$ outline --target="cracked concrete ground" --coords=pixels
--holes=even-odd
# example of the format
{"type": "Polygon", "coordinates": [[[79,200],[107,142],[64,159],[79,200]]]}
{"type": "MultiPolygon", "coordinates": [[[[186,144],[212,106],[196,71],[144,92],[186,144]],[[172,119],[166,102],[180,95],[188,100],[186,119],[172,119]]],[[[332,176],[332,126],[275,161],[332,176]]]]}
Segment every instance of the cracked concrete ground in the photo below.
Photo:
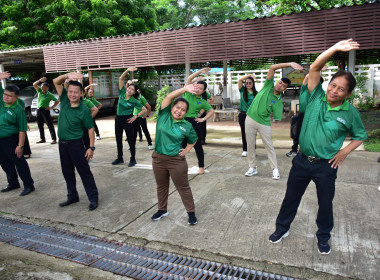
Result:
{"type": "MultiPolygon", "coordinates": [[[[151,153],[148,149],[146,141],[137,143],[137,166],[129,169],[126,164],[113,166],[109,163],[116,158],[116,146],[113,129],[115,124],[110,116],[97,121],[103,139],[96,142],[96,153],[90,165],[100,192],[99,208],[92,212],[88,211],[88,201],[78,175],[78,187],[80,202],[61,209],[58,204],[66,199],[65,183],[61,172],[57,145],[43,144],[34,144],[38,139],[38,130],[32,126],[32,132],[28,133],[32,148],[32,158],[28,160],[37,190],[28,196],[19,197],[19,190],[0,194],[0,209],[2,215],[26,221],[133,244],[192,256],[304,279],[330,279],[345,278],[378,279],[380,242],[379,234],[380,224],[380,193],[377,189],[380,183],[380,164],[376,163],[378,154],[355,150],[346,160],[338,172],[334,205],[335,226],[331,238],[332,253],[328,256],[320,256],[316,251],[315,224],[317,205],[315,188],[312,182],[304,196],[288,237],[278,244],[270,244],[267,239],[274,229],[274,223],[285,192],[287,178],[291,164],[285,153],[289,151],[291,141],[285,139],[289,132],[286,123],[275,124],[273,132],[281,177],[279,181],[271,180],[271,172],[265,151],[258,140],[258,175],[251,178],[243,176],[248,167],[246,157],[242,159],[238,125],[229,122],[209,123],[208,145],[204,146],[206,168],[209,172],[203,175],[190,174],[189,177],[194,196],[199,224],[191,228],[187,223],[187,215],[176,190],[171,186],[169,200],[169,216],[157,222],[151,221],[150,217],[157,209],[154,175],[151,170],[151,153]]],[[[5,275],[9,268],[14,267],[14,278],[9,277],[0,279],[96,279],[92,275],[104,279],[121,279],[110,273],[95,271],[89,268],[0,243],[0,275],[5,275]],[[41,278],[26,278],[37,277],[33,272],[42,272],[41,278]]],[[[189,168],[196,166],[197,160],[193,150],[187,157],[189,168]]],[[[127,163],[129,153],[125,141],[124,154],[127,163]]],[[[0,181],[5,186],[5,175],[0,171],[0,181]]],[[[149,122],[149,129],[154,135],[154,123],[149,122]]]]}

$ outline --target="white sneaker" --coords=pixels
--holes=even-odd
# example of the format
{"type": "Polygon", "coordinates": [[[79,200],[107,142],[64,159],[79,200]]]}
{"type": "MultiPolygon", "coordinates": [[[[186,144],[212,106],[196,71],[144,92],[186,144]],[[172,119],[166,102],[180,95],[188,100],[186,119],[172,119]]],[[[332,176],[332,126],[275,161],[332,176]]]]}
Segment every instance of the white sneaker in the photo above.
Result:
{"type": "Polygon", "coordinates": [[[243,151],[241,155],[243,157],[247,157],[247,151],[243,151]]]}
{"type": "Polygon", "coordinates": [[[280,174],[278,169],[276,168],[273,169],[272,179],[279,180],[280,178],[280,174]]]}
{"type": "Polygon", "coordinates": [[[154,150],[153,145],[150,145],[148,146],[149,150],[153,150],[153,148],[154,150]]]}
{"type": "Polygon", "coordinates": [[[249,168],[247,172],[246,171],[245,176],[250,177],[257,174],[258,173],[257,168],[257,167],[253,168],[249,168]]]}
{"type": "Polygon", "coordinates": [[[100,136],[96,136],[97,141],[98,140],[101,140],[101,137],[100,136]]]}

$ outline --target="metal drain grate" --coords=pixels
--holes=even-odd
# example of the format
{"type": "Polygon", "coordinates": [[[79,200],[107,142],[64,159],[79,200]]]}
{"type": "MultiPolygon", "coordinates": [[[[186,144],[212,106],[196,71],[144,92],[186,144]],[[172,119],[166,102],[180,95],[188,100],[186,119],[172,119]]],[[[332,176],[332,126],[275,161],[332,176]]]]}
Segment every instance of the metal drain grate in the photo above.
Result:
{"type": "Polygon", "coordinates": [[[0,241],[12,245],[79,263],[92,267],[112,272],[121,275],[137,279],[156,280],[185,280],[189,279],[202,280],[238,280],[242,279],[249,280],[293,280],[293,278],[283,276],[204,260],[158,251],[146,249],[117,242],[78,234],[67,231],[54,229],[0,217],[0,241]]]}

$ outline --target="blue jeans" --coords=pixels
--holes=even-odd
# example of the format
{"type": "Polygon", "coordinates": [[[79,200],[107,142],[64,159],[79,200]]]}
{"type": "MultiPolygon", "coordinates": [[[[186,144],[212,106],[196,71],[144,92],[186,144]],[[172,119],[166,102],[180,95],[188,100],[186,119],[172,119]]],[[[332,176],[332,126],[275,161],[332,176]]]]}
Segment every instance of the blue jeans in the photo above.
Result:
{"type": "Polygon", "coordinates": [[[316,163],[312,163],[298,153],[292,162],[292,167],[289,174],[286,193],[276,221],[276,230],[285,232],[289,230],[291,224],[295,217],[303,195],[307,187],[311,180],[315,181],[319,208],[316,221],[318,228],[316,235],[319,241],[328,241],[332,235],[330,233],[333,228],[333,200],[335,192],[335,181],[337,177],[337,169],[332,168],[330,164],[326,161],[316,163]]]}

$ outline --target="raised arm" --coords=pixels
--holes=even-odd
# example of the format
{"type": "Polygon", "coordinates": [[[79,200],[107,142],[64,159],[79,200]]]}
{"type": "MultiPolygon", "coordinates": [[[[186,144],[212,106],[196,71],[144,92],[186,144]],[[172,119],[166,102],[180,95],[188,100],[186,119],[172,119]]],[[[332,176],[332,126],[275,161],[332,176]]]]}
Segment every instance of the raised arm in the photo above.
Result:
{"type": "Polygon", "coordinates": [[[170,105],[173,99],[177,98],[178,97],[186,92],[194,93],[195,91],[199,86],[195,84],[191,84],[189,85],[185,85],[185,87],[178,89],[168,94],[164,99],[161,104],[161,109],[163,109],[170,105]]]}
{"type": "Polygon", "coordinates": [[[256,81],[256,77],[252,74],[248,75],[242,77],[238,79],[238,87],[239,91],[243,86],[243,82],[248,78],[250,77],[254,78],[252,79],[256,81]]]}
{"type": "Polygon", "coordinates": [[[309,75],[308,88],[309,92],[312,92],[317,85],[319,84],[320,80],[320,72],[323,68],[327,62],[335,53],[340,51],[345,52],[347,52],[353,50],[359,49],[359,44],[351,39],[341,41],[337,43],[319,55],[315,61],[314,61],[310,67],[309,75]]]}
{"type": "Polygon", "coordinates": [[[42,77],[42,78],[38,80],[33,83],[33,87],[37,90],[39,89],[39,84],[46,81],[47,79],[46,77],[42,77]]]}
{"type": "Polygon", "coordinates": [[[135,67],[129,67],[128,69],[123,72],[119,79],[119,89],[121,90],[123,88],[124,84],[124,80],[126,77],[128,73],[128,72],[132,72],[137,71],[137,68],[135,67]]]}
{"type": "Polygon", "coordinates": [[[211,69],[212,68],[204,68],[192,74],[188,77],[185,85],[189,85],[193,83],[193,79],[199,75],[203,73],[203,74],[207,74],[211,69]]]}
{"type": "Polygon", "coordinates": [[[71,73],[64,74],[59,76],[53,80],[53,83],[57,91],[57,93],[60,97],[62,95],[63,89],[63,83],[64,83],[66,79],[73,80],[79,80],[83,79],[83,74],[74,72],[69,72],[71,73]]]}
{"type": "Polygon", "coordinates": [[[288,62],[290,63],[285,63],[275,64],[271,66],[267,74],[267,79],[273,79],[275,74],[275,71],[282,68],[291,67],[295,70],[302,70],[303,68],[302,66],[294,62],[288,62]]]}
{"type": "Polygon", "coordinates": [[[7,71],[3,72],[0,72],[0,80],[4,80],[10,78],[11,74],[7,71]]]}
{"type": "Polygon", "coordinates": [[[93,84],[90,84],[84,88],[85,93],[87,93],[87,92],[89,88],[98,85],[95,83],[91,83],[93,84]]]}

